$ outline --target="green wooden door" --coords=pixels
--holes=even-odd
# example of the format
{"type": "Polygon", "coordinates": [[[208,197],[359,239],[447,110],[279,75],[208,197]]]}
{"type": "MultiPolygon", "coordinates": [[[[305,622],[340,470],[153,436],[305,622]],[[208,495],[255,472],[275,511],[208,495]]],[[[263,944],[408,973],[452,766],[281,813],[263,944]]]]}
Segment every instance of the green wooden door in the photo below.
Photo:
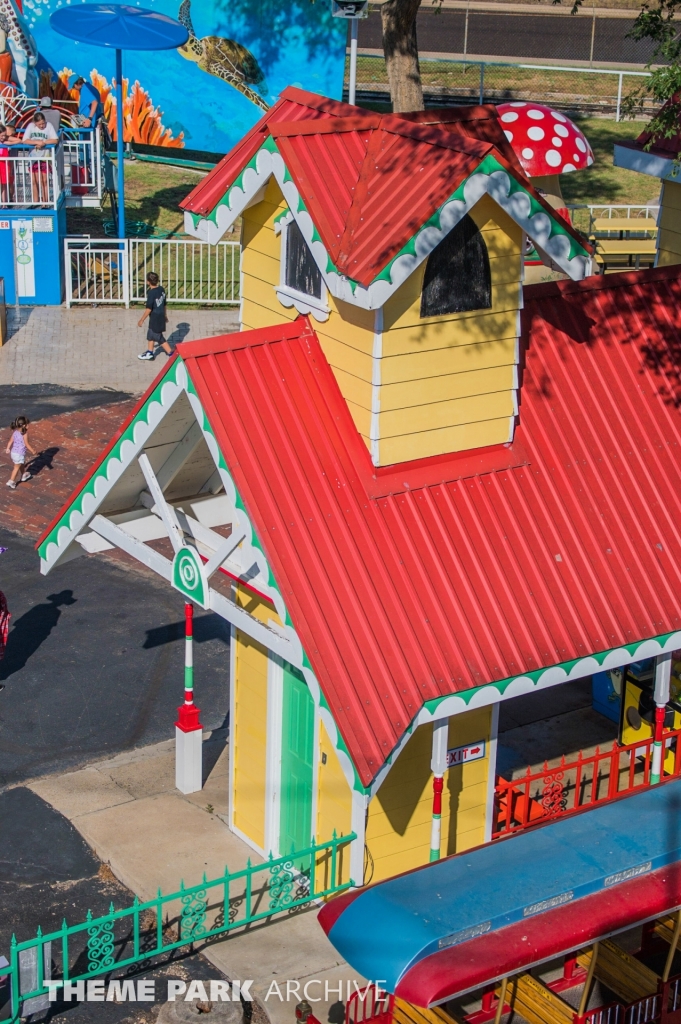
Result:
{"type": "Polygon", "coordinates": [[[297,851],[310,846],[312,832],[313,747],[314,743],[314,703],[301,673],[285,663],[283,677],[283,719],[281,777],[280,851],[282,855],[288,854],[293,846],[297,851]]]}

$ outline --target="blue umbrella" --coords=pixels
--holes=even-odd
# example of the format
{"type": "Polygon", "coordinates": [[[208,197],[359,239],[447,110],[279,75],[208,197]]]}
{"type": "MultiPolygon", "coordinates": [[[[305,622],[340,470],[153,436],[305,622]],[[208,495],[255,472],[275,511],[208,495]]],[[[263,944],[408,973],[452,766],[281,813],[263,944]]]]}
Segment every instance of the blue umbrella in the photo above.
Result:
{"type": "Polygon", "coordinates": [[[187,42],[189,32],[180,22],[160,13],[124,4],[83,3],[73,7],[61,8],[50,16],[50,26],[61,34],[77,41],[116,49],[117,141],[118,181],[118,232],[121,239],[125,238],[123,128],[122,50],[156,50],[177,48],[187,42]]]}

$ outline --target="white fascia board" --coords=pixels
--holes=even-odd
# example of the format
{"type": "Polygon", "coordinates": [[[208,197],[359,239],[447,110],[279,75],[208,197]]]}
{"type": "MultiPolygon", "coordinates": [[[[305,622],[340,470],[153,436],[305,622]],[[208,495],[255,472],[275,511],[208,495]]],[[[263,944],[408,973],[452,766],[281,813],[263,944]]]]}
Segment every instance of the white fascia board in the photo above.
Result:
{"type": "Polygon", "coordinates": [[[673,157],[667,157],[642,150],[615,144],[613,162],[615,166],[639,172],[659,179],[675,181],[679,179],[679,166],[674,167],[675,162],[673,157]]]}

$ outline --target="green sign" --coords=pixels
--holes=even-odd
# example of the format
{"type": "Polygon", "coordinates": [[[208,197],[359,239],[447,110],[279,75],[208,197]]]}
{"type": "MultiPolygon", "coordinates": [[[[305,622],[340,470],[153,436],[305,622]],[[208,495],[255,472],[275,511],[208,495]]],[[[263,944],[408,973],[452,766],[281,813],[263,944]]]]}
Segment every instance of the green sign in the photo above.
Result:
{"type": "Polygon", "coordinates": [[[209,588],[200,558],[195,550],[189,547],[183,547],[177,552],[173,561],[172,576],[172,585],[190,600],[204,608],[209,608],[209,588]]]}

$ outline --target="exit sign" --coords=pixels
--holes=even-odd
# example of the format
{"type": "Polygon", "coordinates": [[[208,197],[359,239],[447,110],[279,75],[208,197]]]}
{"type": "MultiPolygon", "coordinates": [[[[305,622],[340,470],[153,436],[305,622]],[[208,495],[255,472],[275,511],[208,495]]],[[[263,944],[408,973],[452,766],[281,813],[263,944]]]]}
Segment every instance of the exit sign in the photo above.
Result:
{"type": "Polygon", "coordinates": [[[447,768],[454,767],[466,763],[482,759],[486,756],[486,743],[483,739],[465,746],[461,746],[447,751],[447,768]]]}

